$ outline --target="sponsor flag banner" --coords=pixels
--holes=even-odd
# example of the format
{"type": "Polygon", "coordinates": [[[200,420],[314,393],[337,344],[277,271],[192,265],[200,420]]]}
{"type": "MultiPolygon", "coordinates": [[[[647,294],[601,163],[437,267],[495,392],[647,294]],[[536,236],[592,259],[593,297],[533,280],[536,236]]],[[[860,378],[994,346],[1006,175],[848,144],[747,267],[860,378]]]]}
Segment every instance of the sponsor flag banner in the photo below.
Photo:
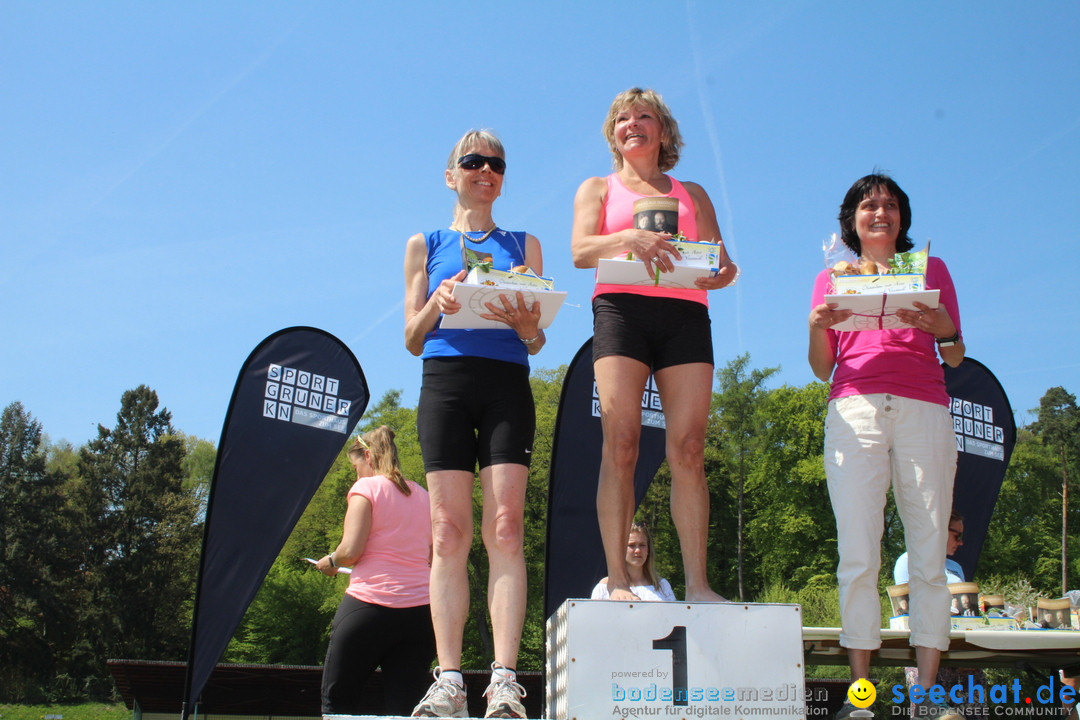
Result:
{"type": "MultiPolygon", "coordinates": [[[[567,598],[588,598],[594,585],[607,574],[597,515],[596,498],[603,438],[599,404],[593,372],[591,337],[575,355],[564,380],[555,427],[550,466],[545,576],[545,617],[550,617],[567,598]]],[[[658,393],[651,376],[642,398],[642,431],[634,480],[636,504],[640,503],[665,456],[665,424],[658,393]]]]}
{"type": "Polygon", "coordinates": [[[334,336],[312,327],[293,327],[274,333],[255,348],[240,371],[223,428],[209,497],[196,595],[182,714],[186,718],[290,532],[337,457],[366,408],[370,396],[361,367],[350,350],[334,336]]]}
{"type": "Polygon", "coordinates": [[[1011,405],[1000,383],[985,365],[969,357],[954,369],[944,364],[946,389],[951,399],[950,406],[958,453],[953,509],[965,517],[964,542],[953,557],[963,567],[966,578],[973,578],[992,514],[1016,440],[1016,429],[1011,405]]]}

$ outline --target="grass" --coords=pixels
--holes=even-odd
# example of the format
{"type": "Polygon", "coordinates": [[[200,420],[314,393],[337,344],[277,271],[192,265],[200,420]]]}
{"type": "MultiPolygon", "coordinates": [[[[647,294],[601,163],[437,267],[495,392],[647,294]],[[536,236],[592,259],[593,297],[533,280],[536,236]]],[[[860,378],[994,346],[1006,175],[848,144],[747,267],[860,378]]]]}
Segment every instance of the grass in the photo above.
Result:
{"type": "Polygon", "coordinates": [[[131,712],[123,704],[83,703],[81,704],[34,705],[12,705],[0,704],[0,720],[44,720],[48,717],[52,720],[108,720],[128,720],[131,716],[131,712]]]}

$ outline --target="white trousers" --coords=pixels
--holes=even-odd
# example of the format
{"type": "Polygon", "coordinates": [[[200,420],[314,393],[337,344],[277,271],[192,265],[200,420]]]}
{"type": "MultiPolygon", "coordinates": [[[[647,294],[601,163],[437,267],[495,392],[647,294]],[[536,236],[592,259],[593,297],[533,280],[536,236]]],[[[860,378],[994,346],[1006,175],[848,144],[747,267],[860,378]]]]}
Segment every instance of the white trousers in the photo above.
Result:
{"type": "Polygon", "coordinates": [[[842,625],[840,644],[848,648],[874,650],[880,647],[881,603],[878,582],[881,562],[880,551],[887,491],[891,485],[904,529],[909,562],[910,645],[948,650],[949,596],[944,567],[957,454],[951,419],[945,406],[886,394],[840,397],[830,402],[826,422],[825,445],[825,469],[830,497],[837,523],[839,563],[837,571],[842,625]]]}

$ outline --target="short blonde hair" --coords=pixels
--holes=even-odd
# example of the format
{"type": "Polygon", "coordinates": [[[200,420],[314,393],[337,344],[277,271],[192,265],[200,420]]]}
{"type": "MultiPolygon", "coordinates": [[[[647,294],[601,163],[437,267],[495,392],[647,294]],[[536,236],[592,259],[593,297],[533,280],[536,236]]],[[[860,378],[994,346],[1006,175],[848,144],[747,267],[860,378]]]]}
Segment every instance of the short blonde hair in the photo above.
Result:
{"type": "Polygon", "coordinates": [[[664,173],[674,168],[680,158],[681,149],[684,145],[678,125],[670,110],[659,94],[652,90],[633,87],[617,95],[613,101],[603,125],[603,133],[609,144],[613,157],[613,166],[616,171],[622,168],[623,159],[616,146],[614,135],[614,130],[617,116],[626,109],[638,104],[647,106],[656,114],[661,123],[663,131],[657,167],[664,173]]]}
{"type": "Polygon", "coordinates": [[[458,159],[467,153],[466,151],[478,145],[488,145],[495,151],[497,155],[505,160],[505,151],[502,143],[493,131],[486,129],[474,130],[467,131],[455,145],[448,158],[447,169],[452,170],[457,168],[458,159]]]}

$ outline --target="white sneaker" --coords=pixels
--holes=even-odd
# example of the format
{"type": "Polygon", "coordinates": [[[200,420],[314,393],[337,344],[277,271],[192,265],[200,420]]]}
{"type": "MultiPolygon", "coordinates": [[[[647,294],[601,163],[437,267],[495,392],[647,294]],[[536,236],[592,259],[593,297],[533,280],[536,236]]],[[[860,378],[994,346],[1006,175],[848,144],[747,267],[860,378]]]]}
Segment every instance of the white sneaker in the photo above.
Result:
{"type": "Polygon", "coordinates": [[[441,668],[436,667],[433,673],[435,680],[420,703],[414,708],[411,717],[458,718],[464,718],[468,717],[466,689],[447,679],[441,677],[441,668]]]}
{"type": "MultiPolygon", "coordinates": [[[[520,700],[527,695],[523,686],[512,680],[504,677],[493,680],[484,692],[484,696],[487,700],[487,709],[484,718],[527,718],[525,709],[520,700]]],[[[496,663],[492,663],[492,670],[502,667],[496,663]]]]}

